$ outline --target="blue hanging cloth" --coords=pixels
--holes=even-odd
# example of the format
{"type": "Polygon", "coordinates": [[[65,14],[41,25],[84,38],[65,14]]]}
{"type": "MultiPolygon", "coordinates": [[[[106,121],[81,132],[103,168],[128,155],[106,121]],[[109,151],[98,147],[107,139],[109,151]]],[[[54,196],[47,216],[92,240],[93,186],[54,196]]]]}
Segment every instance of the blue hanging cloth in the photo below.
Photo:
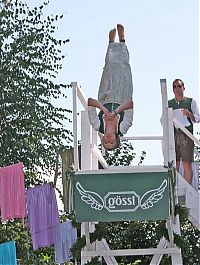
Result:
{"type": "Polygon", "coordinates": [[[75,242],[76,242],[77,236],[77,230],[73,227],[72,226],[72,221],[70,220],[63,223],[60,223],[58,227],[57,225],[57,230],[55,248],[55,254],[56,260],[60,265],[60,263],[64,263],[70,260],[70,258],[72,258],[70,251],[70,249],[75,242]]]}
{"type": "Polygon", "coordinates": [[[16,254],[16,250],[15,241],[11,241],[4,243],[0,244],[0,265],[17,265],[16,254]]]}

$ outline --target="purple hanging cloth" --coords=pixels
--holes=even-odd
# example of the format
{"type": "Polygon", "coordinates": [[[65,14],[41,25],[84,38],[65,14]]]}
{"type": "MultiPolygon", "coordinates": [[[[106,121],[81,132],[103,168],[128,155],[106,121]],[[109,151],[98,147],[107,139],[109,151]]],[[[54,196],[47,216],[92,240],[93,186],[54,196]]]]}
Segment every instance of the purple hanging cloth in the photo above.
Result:
{"type": "Polygon", "coordinates": [[[59,224],[59,216],[58,209],[55,192],[54,188],[51,183],[46,183],[46,184],[27,189],[27,201],[28,219],[30,230],[33,245],[33,249],[35,250],[41,247],[49,246],[55,243],[56,239],[56,228],[59,224]]]}

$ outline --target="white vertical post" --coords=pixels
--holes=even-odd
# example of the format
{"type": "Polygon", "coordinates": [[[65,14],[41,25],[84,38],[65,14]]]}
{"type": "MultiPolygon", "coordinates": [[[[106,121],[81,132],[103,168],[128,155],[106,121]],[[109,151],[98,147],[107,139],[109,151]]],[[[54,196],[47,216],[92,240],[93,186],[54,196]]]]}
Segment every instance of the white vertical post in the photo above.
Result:
{"type": "Polygon", "coordinates": [[[77,124],[77,82],[71,82],[72,87],[73,99],[73,133],[74,149],[74,166],[75,170],[77,170],[79,169],[79,165],[78,146],[78,142],[77,129],[78,131],[77,124]]]}
{"type": "MultiPolygon", "coordinates": [[[[94,153],[92,151],[92,168],[93,170],[98,169],[98,160],[94,153]]],[[[93,128],[92,131],[92,144],[95,144],[97,147],[97,130],[96,132],[93,128]]]]}
{"type": "Polygon", "coordinates": [[[90,170],[92,169],[91,166],[92,165],[91,160],[91,129],[87,111],[81,111],[81,170],[90,170]]]}
{"type": "Polygon", "coordinates": [[[169,157],[169,153],[168,149],[169,145],[168,125],[168,103],[167,90],[167,86],[166,79],[160,79],[161,90],[162,100],[162,117],[163,135],[163,148],[164,160],[164,164],[167,168],[168,167],[169,157]]]}
{"type": "Polygon", "coordinates": [[[173,249],[174,245],[174,237],[172,225],[172,220],[171,215],[166,221],[166,227],[168,231],[169,241],[170,247],[172,247],[173,249]]]}
{"type": "MultiPolygon", "coordinates": [[[[172,109],[168,109],[168,105],[167,86],[166,79],[161,79],[160,82],[161,86],[162,102],[162,110],[163,140],[164,165],[167,166],[170,161],[174,167],[175,165],[176,167],[175,156],[175,148],[174,137],[173,118],[173,114],[172,109]]],[[[172,219],[173,215],[171,215],[167,221],[167,227],[169,235],[170,241],[170,245],[174,247],[174,240],[173,231],[178,234],[180,234],[180,227],[179,216],[176,216],[175,220],[172,219]]],[[[181,253],[177,255],[171,255],[173,265],[178,264],[182,265],[182,260],[181,253]],[[176,263],[177,261],[181,263],[176,263]]]]}
{"type": "MultiPolygon", "coordinates": [[[[88,115],[87,111],[81,111],[81,170],[91,170],[92,163],[91,158],[91,127],[89,122],[88,115]]],[[[92,247],[90,243],[89,233],[91,232],[91,226],[89,222],[83,222],[81,225],[81,234],[86,236],[86,250],[91,250],[92,247]]],[[[92,259],[90,258],[86,258],[82,256],[81,257],[81,264],[83,264],[92,259]]]]}
{"type": "Polygon", "coordinates": [[[175,168],[176,166],[176,162],[175,147],[174,134],[173,117],[173,112],[172,108],[169,108],[168,111],[168,125],[169,141],[169,160],[172,164],[175,168]]]}
{"type": "MultiPolygon", "coordinates": [[[[162,79],[160,80],[161,86],[162,99],[163,121],[163,137],[164,159],[164,165],[168,167],[168,162],[171,162],[173,166],[176,166],[175,150],[174,135],[173,118],[173,114],[172,109],[168,109],[168,105],[167,86],[166,79],[162,79]]],[[[178,234],[180,234],[180,225],[179,216],[176,216],[175,220],[172,220],[172,214],[167,221],[167,227],[169,235],[170,241],[170,245],[174,247],[174,240],[173,231],[178,234]]],[[[181,250],[179,254],[172,254],[171,257],[172,261],[172,265],[174,265],[178,264],[182,265],[182,259],[181,250]]],[[[175,200],[177,201],[177,197],[175,200]]]]}
{"type": "MultiPolygon", "coordinates": [[[[174,134],[173,117],[173,112],[172,108],[169,108],[168,111],[168,120],[169,138],[169,159],[172,164],[172,166],[176,168],[176,162],[175,147],[174,134]]],[[[173,221],[173,231],[177,234],[181,235],[180,224],[179,215],[176,215],[173,221]]],[[[178,202],[177,191],[176,189],[174,196],[175,194],[175,204],[179,203],[178,202]]],[[[177,182],[177,178],[176,176],[176,180],[177,182]]]]}

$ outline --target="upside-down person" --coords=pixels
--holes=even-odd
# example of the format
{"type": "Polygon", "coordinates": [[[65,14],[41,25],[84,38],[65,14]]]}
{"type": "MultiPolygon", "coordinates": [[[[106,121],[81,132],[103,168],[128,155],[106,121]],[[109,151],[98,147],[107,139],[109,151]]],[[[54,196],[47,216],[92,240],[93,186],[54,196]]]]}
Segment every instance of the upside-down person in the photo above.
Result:
{"type": "Polygon", "coordinates": [[[131,68],[129,62],[129,53],[125,43],[124,32],[124,27],[118,23],[117,28],[119,38],[119,42],[114,42],[116,34],[116,28],[112,29],[109,33],[109,43],[106,55],[105,62],[98,93],[98,100],[90,98],[88,100],[88,113],[90,122],[95,131],[99,131],[102,136],[102,144],[106,150],[112,150],[120,146],[120,136],[124,135],[132,125],[133,117],[133,103],[132,99],[133,91],[132,77],[131,68]],[[96,108],[100,109],[98,116],[97,114],[96,108]]]}

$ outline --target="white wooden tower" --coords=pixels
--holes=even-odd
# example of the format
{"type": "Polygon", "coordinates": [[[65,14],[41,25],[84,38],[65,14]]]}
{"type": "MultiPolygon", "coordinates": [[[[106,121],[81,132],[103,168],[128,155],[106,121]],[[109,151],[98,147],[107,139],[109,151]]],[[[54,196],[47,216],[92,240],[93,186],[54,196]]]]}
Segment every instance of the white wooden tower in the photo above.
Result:
{"type": "MultiPolygon", "coordinates": [[[[76,172],[76,181],[75,192],[77,199],[75,199],[75,208],[81,221],[81,233],[86,236],[86,246],[81,253],[81,264],[83,265],[93,257],[98,256],[103,257],[107,265],[114,265],[118,264],[115,257],[120,256],[147,255],[151,255],[152,259],[150,265],[159,265],[164,254],[171,255],[171,265],[182,265],[182,257],[181,250],[174,244],[174,233],[180,234],[180,229],[179,216],[175,216],[173,210],[175,205],[178,201],[178,197],[184,197],[186,207],[189,209],[189,218],[194,226],[200,229],[200,195],[198,191],[198,187],[199,175],[194,164],[194,184],[195,188],[188,184],[182,176],[174,170],[176,168],[175,159],[174,136],[173,122],[182,130],[199,146],[200,142],[181,125],[177,120],[173,119],[172,110],[168,108],[167,86],[165,78],[160,80],[161,87],[163,118],[163,136],[156,136],[122,137],[122,139],[131,140],[161,140],[164,160],[164,165],[117,167],[109,167],[97,146],[97,133],[92,129],[88,119],[87,106],[87,101],[76,81],[72,82],[73,100],[73,125],[74,147],[74,165],[76,172]],[[110,250],[109,246],[105,239],[91,244],[89,233],[94,231],[95,227],[94,223],[100,221],[117,220],[118,217],[121,221],[123,214],[128,219],[130,215],[132,219],[143,220],[148,214],[142,210],[147,209],[144,202],[144,197],[155,190],[152,188],[144,194],[140,192],[131,190],[125,191],[126,187],[120,186],[123,191],[113,190],[112,184],[106,183],[106,186],[111,185],[111,192],[107,190],[105,194],[101,194],[95,189],[96,185],[92,185],[92,181],[97,181],[97,186],[100,177],[103,180],[114,178],[118,181],[118,176],[124,175],[129,182],[130,175],[137,178],[139,173],[144,178],[153,175],[160,175],[161,179],[155,185],[156,192],[159,191],[159,198],[165,199],[168,203],[168,214],[166,221],[169,237],[169,241],[162,237],[157,248],[140,249],[130,249],[110,250]],[[81,161],[79,161],[78,138],[77,99],[81,102],[83,109],[81,112],[81,140],[81,161]],[[85,195],[89,194],[94,198],[93,207],[82,199],[85,195]],[[132,208],[127,206],[130,201],[130,195],[133,202],[132,208]],[[98,170],[98,162],[101,163],[104,169],[98,170]],[[83,208],[85,214],[81,213],[78,204],[83,208]],[[167,177],[170,173],[175,176],[167,177]]],[[[155,203],[162,203],[160,199],[155,203]]]]}

